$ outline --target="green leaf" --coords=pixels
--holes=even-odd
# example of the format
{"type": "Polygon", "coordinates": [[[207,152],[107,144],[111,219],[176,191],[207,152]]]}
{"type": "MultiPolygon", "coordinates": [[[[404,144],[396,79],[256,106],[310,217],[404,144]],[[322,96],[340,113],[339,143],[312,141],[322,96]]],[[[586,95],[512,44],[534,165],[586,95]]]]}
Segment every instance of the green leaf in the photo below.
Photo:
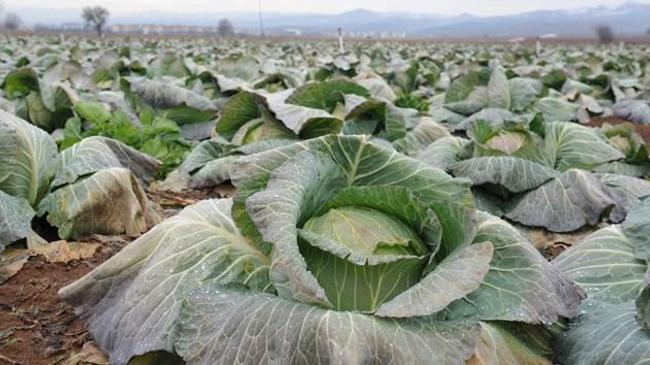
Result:
{"type": "Polygon", "coordinates": [[[610,174],[598,174],[596,175],[603,185],[610,197],[615,201],[616,205],[610,213],[608,218],[612,222],[617,223],[623,221],[628,214],[629,210],[643,198],[650,195],[650,181],[622,175],[610,174]]]}
{"type": "Polygon", "coordinates": [[[425,149],[416,155],[415,158],[422,161],[428,165],[437,168],[448,171],[450,166],[460,160],[459,156],[461,152],[470,142],[470,140],[457,137],[443,137],[431,144],[425,149]]]}
{"type": "Polygon", "coordinates": [[[572,279],[584,289],[588,296],[583,306],[586,310],[604,303],[617,305],[635,299],[641,290],[647,268],[647,264],[635,256],[635,245],[618,226],[612,226],[602,229],[590,235],[573,247],[564,252],[553,261],[553,266],[572,279]]]}
{"type": "Polygon", "coordinates": [[[474,185],[491,184],[502,186],[514,193],[518,193],[537,188],[549,180],[560,175],[558,172],[543,165],[517,157],[498,156],[496,157],[482,157],[474,158],[456,163],[451,166],[451,170],[454,176],[461,177],[466,177],[472,180],[474,185]]]}
{"type": "Polygon", "coordinates": [[[72,183],[83,177],[107,168],[127,168],[146,186],[152,181],[156,172],[161,167],[161,162],[150,157],[114,139],[96,136],[83,139],[82,141],[63,151],[60,155],[55,177],[51,184],[53,188],[72,183]]]}
{"type": "Polygon", "coordinates": [[[496,322],[481,322],[481,334],[474,356],[468,361],[468,365],[516,364],[535,365],[551,365],[552,363],[545,355],[549,355],[550,349],[548,336],[540,333],[544,330],[530,326],[512,323],[496,322]]]}
{"type": "Polygon", "coordinates": [[[282,92],[271,94],[266,97],[266,102],[270,111],[274,114],[275,118],[281,121],[285,126],[296,134],[308,138],[312,138],[331,133],[338,133],[342,127],[343,121],[328,112],[324,110],[311,107],[307,107],[290,102],[295,92],[291,90],[287,90],[282,92]]]}
{"type": "Polygon", "coordinates": [[[271,359],[280,363],[330,364],[349,363],[450,364],[461,365],[471,356],[479,329],[477,323],[467,321],[447,322],[437,322],[429,318],[413,320],[387,320],[352,312],[337,312],[262,294],[254,294],[224,289],[213,289],[207,287],[193,294],[185,303],[182,310],[177,348],[180,355],[189,363],[200,362],[215,364],[248,363],[263,363],[271,359]]]}
{"type": "Polygon", "coordinates": [[[490,70],[484,70],[479,72],[475,71],[470,72],[452,81],[445,95],[445,107],[453,111],[464,115],[468,115],[476,112],[487,105],[489,97],[486,86],[489,82],[490,74],[490,70]]]}
{"type": "Polygon", "coordinates": [[[0,190],[0,252],[4,251],[5,246],[24,238],[31,232],[31,221],[35,213],[29,204],[25,199],[8,195],[0,190]]]}
{"type": "Polygon", "coordinates": [[[358,255],[361,260],[349,257],[349,260],[358,264],[364,264],[370,256],[414,255],[418,256],[423,255],[427,252],[425,247],[414,230],[397,219],[379,210],[362,207],[351,206],[351,207],[332,208],[322,215],[310,217],[303,227],[304,231],[321,235],[336,242],[349,252],[341,257],[343,258],[358,255]]]}
{"type": "Polygon", "coordinates": [[[533,109],[542,114],[546,122],[568,122],[576,120],[578,111],[580,106],[558,98],[552,97],[545,97],[536,101],[533,105],[533,109]]]}
{"type": "Polygon", "coordinates": [[[185,159],[179,169],[182,172],[190,174],[195,172],[211,161],[219,158],[225,155],[235,147],[226,141],[215,139],[217,140],[207,140],[202,142],[195,147],[185,159]]]}
{"type": "Polygon", "coordinates": [[[491,242],[494,248],[490,269],[480,287],[463,298],[454,302],[445,310],[450,318],[460,318],[471,317],[483,320],[515,321],[536,324],[540,323],[549,325],[561,317],[570,317],[575,315],[579,304],[584,295],[579,287],[549,264],[534,246],[515,228],[502,220],[482,212],[477,212],[477,219],[478,228],[473,243],[491,242]]]}
{"type": "Polygon", "coordinates": [[[55,171],[56,160],[58,152],[56,144],[46,132],[16,117],[0,110],[0,141],[3,145],[0,149],[6,149],[0,157],[0,190],[14,196],[26,199],[32,206],[36,206],[42,197],[46,194],[51,179],[55,171]]]}
{"type": "Polygon", "coordinates": [[[650,237],[650,197],[644,197],[633,205],[629,211],[625,220],[621,226],[625,234],[636,247],[635,250],[635,256],[640,259],[644,260],[650,264],[650,244],[648,244],[648,237],[650,237]]]}
{"type": "Polygon", "coordinates": [[[238,130],[246,123],[260,116],[259,106],[263,99],[258,95],[251,92],[241,92],[227,100],[221,112],[221,116],[218,120],[215,128],[219,136],[227,140],[231,140],[238,130]]]}
{"type": "MultiPolygon", "coordinates": [[[[213,187],[231,179],[232,172],[236,165],[244,156],[269,150],[276,148],[285,146],[294,142],[293,140],[279,139],[270,139],[252,143],[240,147],[236,147],[228,144],[224,145],[223,149],[219,157],[212,158],[208,155],[200,156],[196,154],[185,160],[184,164],[186,164],[181,171],[191,174],[190,180],[191,186],[196,188],[213,187]],[[185,170],[191,167],[190,161],[194,166],[194,170],[185,170]]],[[[217,153],[216,149],[210,153],[217,153]]],[[[196,153],[200,152],[197,146],[196,153]]]]}
{"type": "Polygon", "coordinates": [[[415,126],[415,128],[407,133],[404,138],[398,139],[393,142],[393,144],[398,151],[409,156],[414,156],[439,139],[450,136],[449,131],[442,125],[431,118],[425,117],[415,126]]]}
{"type": "Polygon", "coordinates": [[[179,124],[193,123],[212,120],[216,115],[218,109],[215,103],[208,98],[183,87],[157,80],[150,80],[139,78],[130,78],[130,87],[129,92],[138,99],[137,101],[161,111],[166,118],[173,120],[179,124]]]}
{"type": "Polygon", "coordinates": [[[102,103],[89,101],[80,101],[75,104],[74,109],[77,114],[82,118],[92,123],[105,123],[111,119],[111,113],[102,103]]]}
{"type": "Polygon", "coordinates": [[[25,67],[9,72],[4,78],[2,86],[9,99],[12,99],[29,95],[33,91],[39,91],[40,89],[38,76],[32,68],[25,67]]]}
{"type": "Polygon", "coordinates": [[[69,303],[76,307],[78,313],[86,319],[93,337],[110,356],[112,363],[126,363],[131,357],[152,351],[163,350],[173,353],[176,347],[176,322],[183,302],[196,287],[203,286],[239,284],[260,291],[269,289],[268,270],[271,261],[240,234],[229,216],[232,203],[230,199],[202,201],[185,209],[177,215],[162,222],[87,275],[60,291],[60,296],[69,303]]]}
{"type": "Polygon", "coordinates": [[[353,82],[340,79],[342,80],[336,80],[321,82],[308,83],[303,85],[298,88],[286,99],[286,103],[331,112],[338,103],[344,102],[343,94],[354,94],[368,98],[371,94],[363,87],[353,82]]]}
{"type": "Polygon", "coordinates": [[[561,171],[565,171],[572,168],[588,169],[607,162],[618,160],[622,160],[625,156],[619,151],[607,143],[603,137],[599,135],[597,130],[573,123],[560,122],[546,124],[546,152],[553,156],[555,161],[555,168],[561,171]]]}
{"type": "Polygon", "coordinates": [[[430,315],[445,309],[450,303],[467,295],[478,288],[483,281],[490,267],[490,261],[492,260],[493,248],[491,243],[487,242],[468,246],[461,249],[456,253],[449,256],[435,267],[435,269],[410,288],[380,306],[375,314],[381,317],[399,317],[404,318],[430,315]]]}
{"type": "Polygon", "coordinates": [[[636,310],[633,300],[625,303],[608,307],[602,310],[587,313],[579,318],[577,323],[573,324],[570,330],[563,334],[556,346],[556,353],[559,361],[566,364],[584,365],[599,364],[640,364],[650,362],[650,333],[640,327],[635,319],[636,310]]]}
{"type": "Polygon", "coordinates": [[[501,67],[496,67],[492,72],[487,86],[489,103],[490,107],[509,110],[511,106],[511,102],[510,85],[504,71],[501,67]]]}
{"type": "Polygon", "coordinates": [[[507,218],[525,225],[536,227],[543,227],[554,232],[568,232],[576,230],[586,225],[595,225],[599,222],[602,215],[616,204],[598,179],[590,172],[574,169],[564,172],[561,176],[553,178],[535,190],[529,192],[517,200],[513,201],[512,208],[506,215],[507,218]]]}
{"type": "Polygon", "coordinates": [[[637,321],[642,328],[646,331],[650,331],[650,273],[646,278],[645,283],[647,284],[638,297],[635,302],[637,311],[636,317],[637,321]]]}
{"type": "Polygon", "coordinates": [[[166,52],[156,56],[147,68],[147,74],[152,77],[169,76],[177,77],[181,78],[189,75],[189,71],[185,63],[183,56],[171,51],[170,52],[166,52]]]}
{"type": "Polygon", "coordinates": [[[509,109],[515,112],[523,112],[535,101],[542,92],[543,86],[541,82],[535,79],[518,77],[508,80],[511,100],[511,104],[509,109]]]}

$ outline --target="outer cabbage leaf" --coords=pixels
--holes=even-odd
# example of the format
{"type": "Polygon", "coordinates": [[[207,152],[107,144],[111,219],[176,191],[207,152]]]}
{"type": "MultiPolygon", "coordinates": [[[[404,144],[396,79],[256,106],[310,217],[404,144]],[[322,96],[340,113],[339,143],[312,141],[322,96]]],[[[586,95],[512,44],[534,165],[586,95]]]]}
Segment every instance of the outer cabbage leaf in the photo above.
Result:
{"type": "Polygon", "coordinates": [[[579,109],[580,111],[580,106],[569,102],[559,98],[549,96],[540,99],[535,102],[533,106],[534,109],[542,114],[546,122],[567,122],[576,120],[579,109]]]}
{"type": "Polygon", "coordinates": [[[0,191],[0,252],[2,252],[6,246],[16,241],[26,237],[31,230],[31,221],[34,215],[34,211],[26,200],[22,198],[12,196],[0,191]]]}
{"type": "Polygon", "coordinates": [[[473,125],[480,121],[486,121],[492,128],[497,129],[501,128],[506,120],[516,120],[516,115],[509,111],[504,109],[494,108],[484,108],[468,117],[463,119],[464,120],[453,127],[453,131],[468,131],[468,135],[472,136],[473,125]]]}
{"type": "Polygon", "coordinates": [[[650,272],[644,281],[647,285],[636,300],[635,303],[637,311],[636,317],[637,321],[642,328],[646,331],[650,331],[650,272]]]}
{"type": "Polygon", "coordinates": [[[414,129],[406,133],[405,137],[394,141],[393,144],[398,151],[409,156],[414,156],[437,140],[450,136],[449,131],[443,126],[432,119],[425,117],[416,125],[414,129]]]}
{"type": "Polygon", "coordinates": [[[161,165],[161,162],[126,145],[116,140],[104,137],[94,136],[84,139],[61,153],[59,157],[59,162],[55,177],[51,184],[52,188],[75,182],[80,178],[106,168],[125,168],[131,170],[141,183],[146,186],[153,180],[154,175],[161,165]]]}
{"type": "Polygon", "coordinates": [[[341,79],[322,82],[307,83],[301,86],[291,93],[291,95],[286,99],[286,103],[293,104],[305,107],[327,111],[329,112],[333,110],[337,103],[343,103],[345,94],[354,94],[368,98],[371,94],[362,86],[350,81],[341,79]]]}
{"type": "Polygon", "coordinates": [[[636,204],[631,207],[625,220],[621,226],[625,234],[635,245],[635,256],[640,259],[644,260],[650,264],[650,246],[648,238],[650,235],[650,197],[644,197],[636,204]]]}
{"type": "Polygon", "coordinates": [[[77,313],[85,318],[96,341],[110,354],[111,363],[124,364],[133,356],[160,350],[174,352],[177,336],[175,332],[176,322],[183,302],[195,288],[204,285],[221,285],[238,284],[258,290],[269,289],[268,270],[271,261],[240,234],[229,216],[232,201],[228,199],[203,201],[185,209],[176,216],[167,219],[80,280],[62,289],[59,294],[76,308],[77,313]]]}
{"type": "Polygon", "coordinates": [[[624,159],[625,155],[612,146],[601,136],[597,130],[579,125],[574,123],[562,122],[556,122],[554,123],[547,123],[545,130],[546,130],[546,153],[555,156],[555,168],[561,171],[567,170],[571,168],[577,168],[588,169],[607,162],[624,159]]]}
{"type": "Polygon", "coordinates": [[[111,168],[101,170],[90,176],[56,190],[44,198],[39,205],[38,214],[42,215],[48,213],[48,221],[58,228],[59,236],[66,239],[71,238],[78,239],[94,234],[126,234],[135,235],[143,233],[158,220],[157,214],[152,210],[144,191],[131,171],[123,168],[111,168]]]}
{"type": "Polygon", "coordinates": [[[474,158],[456,163],[451,166],[451,170],[454,176],[461,177],[466,177],[472,180],[474,185],[491,184],[502,186],[509,190],[510,192],[517,193],[537,188],[549,180],[560,175],[557,171],[540,164],[520,158],[504,156],[498,156],[496,157],[482,157],[474,158]]]}
{"type": "Polygon", "coordinates": [[[573,169],[563,173],[560,177],[554,178],[535,190],[529,192],[514,202],[512,209],[506,214],[507,218],[528,226],[543,227],[554,232],[568,232],[576,230],[586,225],[596,225],[605,211],[610,208],[614,207],[616,203],[610,196],[598,179],[593,174],[581,170],[573,169]]]}
{"type": "Polygon", "coordinates": [[[498,108],[509,110],[511,106],[511,101],[510,84],[505,74],[504,70],[500,67],[496,67],[492,72],[488,83],[487,88],[489,103],[489,107],[498,108]]]}
{"type": "Polygon", "coordinates": [[[261,114],[259,107],[262,101],[262,97],[254,93],[243,91],[228,99],[222,109],[220,118],[218,120],[215,129],[219,136],[227,140],[231,140],[239,129],[245,124],[251,120],[258,118],[261,114]]]}
{"type": "Polygon", "coordinates": [[[643,282],[647,267],[646,263],[635,256],[636,245],[625,234],[619,226],[611,226],[593,233],[575,246],[564,252],[553,261],[553,266],[575,281],[587,292],[588,296],[584,303],[583,307],[587,309],[599,306],[604,303],[609,304],[621,304],[635,299],[643,286],[643,282]]]}
{"type": "Polygon", "coordinates": [[[549,264],[539,252],[517,229],[500,219],[483,212],[478,212],[477,232],[473,243],[491,242],[494,248],[494,252],[489,271],[480,287],[463,298],[452,303],[445,311],[450,318],[478,317],[482,320],[514,321],[535,324],[542,323],[548,325],[558,320],[559,316],[568,317],[575,315],[579,304],[584,295],[583,291],[574,283],[549,264]]]}
{"type": "Polygon", "coordinates": [[[209,155],[200,156],[194,153],[192,155],[193,159],[186,159],[187,164],[182,165],[182,171],[185,172],[184,169],[189,169],[191,165],[195,170],[190,172],[190,183],[192,187],[199,188],[215,186],[231,179],[233,169],[244,156],[269,150],[275,148],[281,147],[295,142],[294,140],[278,139],[272,139],[252,143],[236,148],[223,148],[221,157],[209,159],[209,155]]]}
{"type": "Polygon", "coordinates": [[[629,302],[584,314],[561,338],[556,347],[556,353],[558,358],[562,363],[580,365],[603,364],[642,364],[650,361],[650,333],[646,330],[640,328],[635,318],[636,310],[633,300],[629,302]]]}
{"type": "Polygon", "coordinates": [[[543,85],[539,80],[528,78],[522,78],[519,77],[508,80],[510,92],[511,102],[509,109],[515,112],[521,112],[526,110],[538,97],[542,93],[543,85]]]}
{"type": "Polygon", "coordinates": [[[0,149],[3,153],[0,157],[0,189],[8,194],[26,199],[34,207],[46,193],[55,168],[55,163],[58,153],[56,144],[46,132],[12,115],[0,110],[0,149]]]}
{"type": "Polygon", "coordinates": [[[452,302],[465,296],[479,288],[489,270],[493,252],[492,243],[487,242],[468,246],[449,256],[436,266],[434,270],[425,276],[417,283],[410,288],[380,306],[375,315],[382,317],[396,317],[405,318],[431,315],[444,309],[452,302]]]}
{"type": "Polygon", "coordinates": [[[471,356],[479,330],[478,323],[467,321],[437,322],[429,318],[398,320],[381,319],[359,313],[332,311],[264,294],[253,294],[229,290],[204,288],[191,296],[183,305],[180,323],[178,353],[191,364],[268,363],[327,364],[407,363],[426,364],[462,364],[471,356]]]}
{"type": "Polygon", "coordinates": [[[465,115],[470,115],[489,105],[489,95],[487,85],[491,74],[484,72],[470,72],[465,75],[459,77],[452,81],[445,95],[445,107],[454,112],[465,115]]]}
{"type": "Polygon", "coordinates": [[[422,161],[428,165],[437,168],[448,171],[450,166],[459,161],[461,152],[471,141],[469,140],[457,137],[442,137],[417,154],[415,158],[422,161]]]}
{"type": "Polygon", "coordinates": [[[623,221],[628,214],[628,211],[644,197],[650,196],[650,183],[649,181],[628,176],[612,174],[598,174],[597,176],[605,188],[608,193],[616,203],[615,207],[609,215],[609,220],[615,223],[623,221]]]}
{"type": "Polygon", "coordinates": [[[646,124],[646,125],[650,124],[650,105],[646,101],[640,100],[623,100],[618,102],[613,106],[612,110],[615,115],[621,118],[631,121],[635,123],[646,124]]]}
{"type": "Polygon", "coordinates": [[[499,322],[481,322],[481,334],[480,339],[473,357],[468,361],[468,365],[516,364],[537,365],[550,365],[553,363],[546,357],[552,354],[549,336],[544,333],[544,329],[527,325],[499,322]]]}
{"type": "Polygon", "coordinates": [[[288,90],[266,96],[266,102],[270,111],[288,128],[296,134],[307,138],[311,138],[331,133],[338,133],[342,127],[343,121],[328,112],[327,109],[317,109],[310,105],[313,103],[307,103],[308,106],[297,104],[293,97],[298,90],[288,90]]]}
{"type": "Polygon", "coordinates": [[[189,174],[193,173],[204,166],[211,161],[222,157],[236,147],[224,140],[215,139],[213,140],[209,140],[203,141],[196,146],[185,159],[179,168],[181,172],[189,174]]]}

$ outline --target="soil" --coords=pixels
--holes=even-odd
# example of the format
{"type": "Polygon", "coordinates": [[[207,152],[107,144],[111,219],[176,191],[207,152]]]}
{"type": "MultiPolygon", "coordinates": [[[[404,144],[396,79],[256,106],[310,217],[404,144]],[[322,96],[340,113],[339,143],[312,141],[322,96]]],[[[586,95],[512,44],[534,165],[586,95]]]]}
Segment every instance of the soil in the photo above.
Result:
{"type": "Polygon", "coordinates": [[[164,209],[176,209],[183,208],[189,205],[194,204],[202,200],[211,199],[232,197],[235,192],[235,187],[229,184],[222,184],[216,187],[196,189],[183,190],[179,192],[172,192],[156,190],[149,190],[147,194],[150,200],[154,201],[164,209]]]}
{"type": "Polygon", "coordinates": [[[606,123],[614,125],[625,123],[629,123],[633,125],[637,133],[639,133],[642,137],[646,143],[650,143],[650,125],[644,125],[636,123],[633,123],[627,120],[614,116],[610,116],[608,117],[599,117],[591,118],[590,122],[586,125],[594,127],[599,127],[606,123]]]}
{"type": "Polygon", "coordinates": [[[136,237],[125,236],[95,236],[87,242],[100,243],[101,247],[91,258],[63,263],[49,263],[41,256],[31,257],[18,273],[0,286],[0,364],[27,364],[31,365],[50,364],[62,364],[81,351],[82,347],[92,340],[82,320],[75,315],[72,307],[62,302],[57,294],[58,290],[81,277],[108,259],[136,237]]]}

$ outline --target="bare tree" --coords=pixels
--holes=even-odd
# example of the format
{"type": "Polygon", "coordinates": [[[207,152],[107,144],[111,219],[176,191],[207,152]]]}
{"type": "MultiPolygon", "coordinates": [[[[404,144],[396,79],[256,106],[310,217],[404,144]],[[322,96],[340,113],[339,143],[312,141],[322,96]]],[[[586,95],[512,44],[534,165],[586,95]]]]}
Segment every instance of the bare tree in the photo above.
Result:
{"type": "Polygon", "coordinates": [[[234,35],[234,29],[232,23],[226,18],[224,18],[219,21],[217,29],[217,32],[220,37],[228,37],[234,35]]]}
{"type": "Polygon", "coordinates": [[[600,43],[610,43],[614,41],[615,40],[615,36],[613,31],[610,26],[606,25],[601,25],[596,28],[596,32],[598,39],[600,43]]]}
{"type": "Polygon", "coordinates": [[[22,25],[22,21],[20,17],[16,14],[14,13],[7,13],[5,16],[4,20],[3,25],[4,28],[10,31],[14,31],[18,30],[21,26],[22,25]]]}
{"type": "Polygon", "coordinates": [[[82,17],[85,22],[92,27],[93,27],[98,34],[99,37],[102,37],[103,29],[107,22],[110,14],[106,8],[100,6],[84,7],[82,13],[82,17]]]}

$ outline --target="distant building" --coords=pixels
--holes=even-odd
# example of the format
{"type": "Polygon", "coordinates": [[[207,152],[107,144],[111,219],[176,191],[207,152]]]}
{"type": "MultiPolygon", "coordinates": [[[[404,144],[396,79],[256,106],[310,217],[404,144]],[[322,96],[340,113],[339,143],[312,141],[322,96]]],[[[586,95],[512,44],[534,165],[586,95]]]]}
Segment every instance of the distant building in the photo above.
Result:
{"type": "Polygon", "coordinates": [[[287,33],[294,36],[301,36],[302,34],[302,30],[297,28],[288,28],[284,30],[287,33]]]}
{"type": "Polygon", "coordinates": [[[115,34],[138,35],[203,35],[201,36],[210,35],[216,35],[218,32],[216,27],[181,25],[167,25],[145,24],[114,24],[109,29],[109,31],[115,34]]]}

